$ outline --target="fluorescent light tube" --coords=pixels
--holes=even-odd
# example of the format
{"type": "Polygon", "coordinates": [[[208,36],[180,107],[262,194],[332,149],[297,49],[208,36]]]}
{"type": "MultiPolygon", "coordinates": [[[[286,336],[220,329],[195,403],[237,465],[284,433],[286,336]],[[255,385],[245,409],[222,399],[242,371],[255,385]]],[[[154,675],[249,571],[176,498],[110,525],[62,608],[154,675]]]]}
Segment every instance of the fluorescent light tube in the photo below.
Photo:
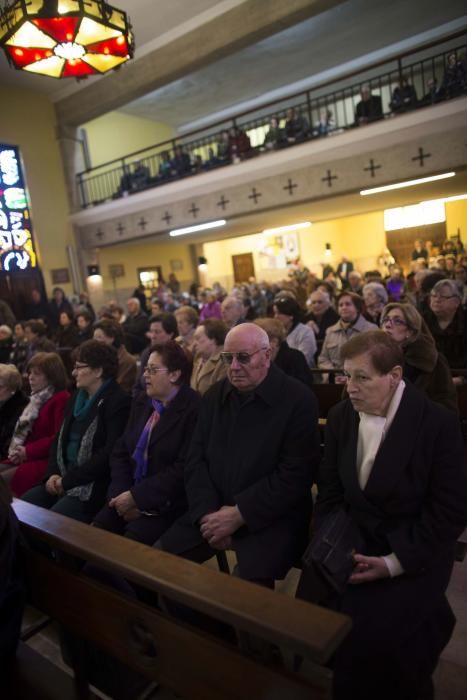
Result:
{"type": "Polygon", "coordinates": [[[421,178],[393,184],[360,191],[360,195],[365,196],[392,190],[409,187],[430,182],[449,178],[455,176],[456,172],[449,172],[443,174],[421,178]]]}
{"type": "Polygon", "coordinates": [[[216,221],[200,224],[178,229],[171,230],[168,234],[173,237],[192,233],[211,229],[223,226],[226,224],[226,220],[216,220],[216,221]]]}

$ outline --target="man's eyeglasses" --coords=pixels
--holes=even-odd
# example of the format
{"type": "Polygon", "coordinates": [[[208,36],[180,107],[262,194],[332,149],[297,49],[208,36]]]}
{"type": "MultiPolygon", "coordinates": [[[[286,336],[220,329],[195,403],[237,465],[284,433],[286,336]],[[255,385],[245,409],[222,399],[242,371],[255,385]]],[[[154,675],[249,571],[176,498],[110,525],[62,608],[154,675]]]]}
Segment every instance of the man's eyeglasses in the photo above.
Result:
{"type": "Polygon", "coordinates": [[[397,318],[395,318],[387,316],[381,321],[381,326],[407,327],[408,324],[402,319],[395,317],[397,318]]]}
{"type": "Polygon", "coordinates": [[[251,353],[245,352],[221,352],[221,357],[224,363],[230,366],[233,362],[235,357],[239,363],[243,365],[249,364],[252,356],[263,350],[267,350],[269,348],[264,347],[256,350],[251,353]]]}
{"type": "Polygon", "coordinates": [[[459,298],[458,295],[444,295],[434,292],[430,292],[430,296],[432,299],[447,300],[451,299],[452,298],[459,298]]]}
{"type": "Polygon", "coordinates": [[[74,366],[74,370],[78,370],[86,368],[90,367],[89,366],[88,364],[80,363],[75,363],[74,366]]]}
{"type": "Polygon", "coordinates": [[[169,371],[168,368],[161,367],[157,367],[152,365],[148,365],[143,369],[143,374],[157,375],[157,372],[164,371],[169,371]]]}

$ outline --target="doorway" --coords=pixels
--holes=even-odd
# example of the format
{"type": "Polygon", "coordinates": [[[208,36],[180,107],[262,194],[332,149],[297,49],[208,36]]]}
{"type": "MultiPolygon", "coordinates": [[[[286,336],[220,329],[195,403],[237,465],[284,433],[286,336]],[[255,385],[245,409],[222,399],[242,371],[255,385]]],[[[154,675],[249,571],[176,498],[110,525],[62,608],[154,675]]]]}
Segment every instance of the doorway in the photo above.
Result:
{"type": "Polygon", "coordinates": [[[387,247],[396,260],[397,264],[402,266],[407,273],[410,269],[411,255],[414,245],[415,240],[420,240],[425,244],[430,240],[433,246],[440,247],[446,239],[446,222],[438,223],[413,227],[386,232],[387,247]]]}
{"type": "Polygon", "coordinates": [[[234,275],[234,282],[239,283],[248,282],[250,277],[255,277],[255,273],[254,262],[252,253],[246,253],[244,254],[232,255],[232,260],[234,275]]]}

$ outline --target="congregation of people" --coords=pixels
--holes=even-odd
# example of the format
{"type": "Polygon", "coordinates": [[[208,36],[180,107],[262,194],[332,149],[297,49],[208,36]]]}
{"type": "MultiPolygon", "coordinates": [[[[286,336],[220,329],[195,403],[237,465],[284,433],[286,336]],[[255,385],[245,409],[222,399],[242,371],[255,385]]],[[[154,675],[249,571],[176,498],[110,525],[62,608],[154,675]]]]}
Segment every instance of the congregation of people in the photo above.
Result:
{"type": "Polygon", "coordinates": [[[238,577],[271,588],[295,566],[303,568],[297,594],[300,598],[350,614],[354,626],[333,661],[335,698],[432,698],[432,674],[456,622],[445,595],[453,565],[455,543],[467,525],[467,478],[456,388],[466,380],[454,371],[467,368],[466,256],[459,240],[448,240],[440,247],[415,240],[410,268],[404,271],[388,253],[377,270],[361,271],[345,256],[335,267],[325,264],[319,277],[296,259],[282,283],[249,281],[227,290],[218,283],[205,289],[194,283],[184,292],[174,273],[150,292],[139,285],[124,306],[112,300],[96,312],[86,294],[70,301],[58,287],[49,303],[37,289],[26,306],[27,320],[17,320],[7,302],[0,302],[0,473],[1,487],[27,502],[201,564],[220,551],[235,551],[238,577]],[[354,537],[354,552],[344,585],[336,585],[335,570],[316,558],[302,560],[312,531],[311,546],[338,513],[344,514],[354,537]],[[320,432],[315,386],[328,383],[342,384],[342,400],[328,414],[324,438],[320,432]]]}
{"type": "Polygon", "coordinates": [[[300,106],[290,107],[271,117],[262,142],[253,146],[247,124],[243,127],[237,124],[221,131],[207,148],[207,153],[194,145],[174,145],[171,150],[162,150],[155,159],[151,156],[125,165],[118,189],[113,196],[119,197],[225,165],[238,163],[261,153],[284,148],[309,140],[341,132],[344,128],[359,127],[389,117],[467,94],[467,54],[451,52],[447,55],[443,76],[439,82],[435,75],[424,82],[423,87],[424,94],[419,96],[408,75],[401,74],[397,83],[391,90],[390,98],[385,106],[381,94],[381,81],[373,88],[370,82],[362,84],[359,88],[358,100],[355,104],[353,119],[337,120],[337,112],[346,111],[336,108],[334,97],[330,104],[311,111],[300,106]]]}

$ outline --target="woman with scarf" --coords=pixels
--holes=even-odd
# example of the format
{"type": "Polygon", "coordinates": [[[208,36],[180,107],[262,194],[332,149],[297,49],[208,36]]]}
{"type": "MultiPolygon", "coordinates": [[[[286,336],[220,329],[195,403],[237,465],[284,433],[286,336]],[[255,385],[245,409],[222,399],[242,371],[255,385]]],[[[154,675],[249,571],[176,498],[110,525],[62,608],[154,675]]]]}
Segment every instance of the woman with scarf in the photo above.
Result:
{"type": "Polygon", "coordinates": [[[67,383],[66,371],[60,357],[55,353],[47,353],[39,352],[33,356],[28,365],[28,375],[31,392],[30,399],[19,417],[13,432],[8,451],[8,458],[0,467],[1,475],[15,496],[19,497],[26,491],[38,483],[46,471],[50,448],[62,422],[65,406],[70,396],[66,389],[67,383]]]}
{"type": "Polygon", "coordinates": [[[411,304],[397,303],[389,303],[383,310],[381,320],[381,328],[393,338],[401,348],[404,354],[403,375],[404,380],[408,380],[427,395],[430,399],[444,405],[449,411],[458,412],[457,395],[446,358],[437,350],[435,342],[425,322],[417,310],[411,304]]]}
{"type": "Polygon", "coordinates": [[[110,462],[111,470],[111,483],[108,495],[108,503],[95,518],[93,525],[150,545],[155,543],[165,531],[187,509],[184,485],[184,469],[188,447],[197,418],[200,397],[190,388],[191,362],[181,347],[174,341],[169,341],[163,345],[153,345],[144,373],[145,393],[141,392],[134,399],[130,418],[125,433],[113,451],[110,462]]]}
{"type": "Polygon", "coordinates": [[[44,482],[23,495],[23,500],[84,522],[90,522],[104,503],[110,479],[109,458],[113,446],[125,428],[130,406],[130,397],[117,385],[118,358],[115,349],[95,340],[88,340],[78,347],[73,372],[77,390],[66,409],[64,419],[50,455],[47,473],[44,482]]]}

